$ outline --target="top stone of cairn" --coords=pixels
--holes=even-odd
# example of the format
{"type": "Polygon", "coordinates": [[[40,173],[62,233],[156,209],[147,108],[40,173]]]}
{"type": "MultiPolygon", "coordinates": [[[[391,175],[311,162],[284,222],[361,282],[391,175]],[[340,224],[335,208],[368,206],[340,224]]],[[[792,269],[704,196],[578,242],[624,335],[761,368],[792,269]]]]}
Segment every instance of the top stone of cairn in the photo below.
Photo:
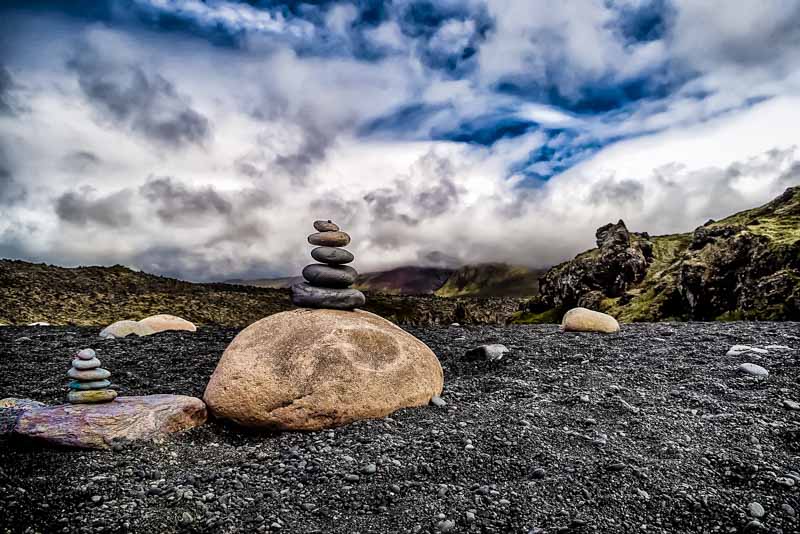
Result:
{"type": "Polygon", "coordinates": [[[352,310],[365,304],[365,296],[360,291],[348,287],[356,281],[357,272],[351,267],[343,264],[351,262],[354,258],[350,252],[341,248],[350,242],[350,237],[347,233],[340,231],[339,226],[328,220],[319,220],[314,222],[314,227],[318,232],[308,236],[308,243],[318,246],[312,252],[312,257],[320,263],[307,265],[303,270],[302,274],[306,281],[292,286],[292,301],[296,306],[314,308],[323,308],[343,310],[352,310]]]}
{"type": "Polygon", "coordinates": [[[318,220],[313,223],[313,227],[319,232],[338,232],[340,229],[338,225],[329,220],[318,220]]]}

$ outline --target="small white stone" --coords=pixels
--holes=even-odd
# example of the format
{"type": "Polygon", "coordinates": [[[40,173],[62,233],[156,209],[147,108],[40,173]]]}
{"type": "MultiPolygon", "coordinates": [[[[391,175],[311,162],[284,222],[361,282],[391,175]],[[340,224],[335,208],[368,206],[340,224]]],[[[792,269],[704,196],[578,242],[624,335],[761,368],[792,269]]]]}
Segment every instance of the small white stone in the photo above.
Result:
{"type": "Polygon", "coordinates": [[[89,348],[85,348],[78,352],[76,356],[80,359],[85,360],[91,360],[96,357],[96,353],[93,349],[89,348]]]}
{"type": "Polygon", "coordinates": [[[758,365],[751,363],[742,363],[738,368],[739,371],[753,376],[763,377],[767,377],[769,374],[768,370],[758,365]]]}

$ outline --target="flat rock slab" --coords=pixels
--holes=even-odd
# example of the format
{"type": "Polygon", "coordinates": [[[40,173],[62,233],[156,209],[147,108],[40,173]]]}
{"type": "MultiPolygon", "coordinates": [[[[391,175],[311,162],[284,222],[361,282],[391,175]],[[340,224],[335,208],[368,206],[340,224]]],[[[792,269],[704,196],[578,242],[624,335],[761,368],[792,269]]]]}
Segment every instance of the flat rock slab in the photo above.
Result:
{"type": "Polygon", "coordinates": [[[101,404],[62,405],[25,410],[19,417],[14,432],[18,435],[45,441],[51,444],[70,447],[103,449],[129,441],[156,440],[169,434],[185,430],[203,424],[207,417],[206,407],[202,400],[187,395],[158,395],[119,397],[112,402],[101,404]]]}

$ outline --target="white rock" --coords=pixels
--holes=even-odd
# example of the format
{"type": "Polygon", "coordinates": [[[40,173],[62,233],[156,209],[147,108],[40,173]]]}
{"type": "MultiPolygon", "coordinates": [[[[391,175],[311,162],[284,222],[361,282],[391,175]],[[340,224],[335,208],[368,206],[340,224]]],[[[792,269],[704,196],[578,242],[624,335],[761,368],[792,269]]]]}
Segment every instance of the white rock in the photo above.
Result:
{"type": "Polygon", "coordinates": [[[728,356],[739,356],[747,353],[766,354],[770,351],[766,350],[745,345],[735,345],[730,348],[726,354],[728,356]]]}
{"type": "Polygon", "coordinates": [[[50,326],[50,323],[46,322],[32,322],[34,323],[30,323],[26,326],[50,326]]]}
{"type": "Polygon", "coordinates": [[[737,368],[740,372],[754,376],[762,377],[766,377],[770,374],[766,369],[758,365],[751,363],[743,363],[737,368]]]}
{"type": "Polygon", "coordinates": [[[788,346],[784,345],[768,345],[764,347],[765,349],[774,350],[792,350],[792,348],[788,346]]]}
{"type": "Polygon", "coordinates": [[[110,325],[101,331],[99,335],[102,338],[121,338],[133,334],[140,336],[152,335],[155,331],[149,326],[136,321],[126,320],[122,321],[118,321],[110,325]]]}

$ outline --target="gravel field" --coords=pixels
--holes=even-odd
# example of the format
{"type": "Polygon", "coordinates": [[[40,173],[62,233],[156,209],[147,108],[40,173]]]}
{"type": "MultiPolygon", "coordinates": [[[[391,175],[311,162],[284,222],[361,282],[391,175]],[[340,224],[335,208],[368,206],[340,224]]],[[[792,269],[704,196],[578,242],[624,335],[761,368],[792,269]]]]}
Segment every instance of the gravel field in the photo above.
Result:
{"type": "MultiPolygon", "coordinates": [[[[272,435],[246,432],[213,421],[161,443],[132,446],[118,451],[59,450],[0,437],[0,532],[270,532],[313,533],[434,532],[800,532],[800,412],[791,401],[800,402],[800,323],[668,323],[624,325],[620,335],[563,334],[554,326],[408,328],[438,354],[445,371],[444,405],[404,410],[382,420],[365,421],[329,431],[272,435]],[[464,351],[483,343],[502,343],[511,350],[501,361],[466,361],[464,351]],[[747,361],[769,369],[767,380],[741,374],[736,368],[747,361]],[[766,354],[725,355],[734,344],[771,347],[766,354]]],[[[165,333],[144,338],[100,341],[97,328],[55,327],[0,327],[0,397],[17,396],[58,404],[65,396],[70,357],[78,348],[93,347],[124,395],[171,393],[202,396],[205,384],[235,330],[204,328],[196,333],[165,333]]]]}

